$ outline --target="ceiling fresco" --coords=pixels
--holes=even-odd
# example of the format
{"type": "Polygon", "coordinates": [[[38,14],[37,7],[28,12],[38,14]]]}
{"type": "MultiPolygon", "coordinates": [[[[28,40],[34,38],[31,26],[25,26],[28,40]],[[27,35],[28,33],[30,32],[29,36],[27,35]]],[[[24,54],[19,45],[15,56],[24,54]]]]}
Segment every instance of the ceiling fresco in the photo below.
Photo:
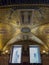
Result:
{"type": "Polygon", "coordinates": [[[14,42],[21,40],[30,40],[30,39],[38,43],[39,44],[45,46],[41,48],[49,51],[49,7],[37,7],[39,8],[27,9],[23,9],[9,8],[0,8],[0,50],[6,50],[8,47],[8,45],[13,44],[14,44],[14,42]]]}

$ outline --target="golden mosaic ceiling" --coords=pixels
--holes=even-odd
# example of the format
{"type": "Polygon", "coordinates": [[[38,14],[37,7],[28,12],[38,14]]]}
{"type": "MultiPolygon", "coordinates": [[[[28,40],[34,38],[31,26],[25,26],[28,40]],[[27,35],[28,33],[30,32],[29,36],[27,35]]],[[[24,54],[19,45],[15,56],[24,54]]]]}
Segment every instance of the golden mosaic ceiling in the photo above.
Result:
{"type": "Polygon", "coordinates": [[[38,42],[36,43],[42,44],[47,50],[48,48],[48,52],[49,51],[48,47],[49,49],[49,7],[37,7],[39,8],[27,9],[21,9],[7,8],[0,8],[0,50],[4,50],[9,44],[12,44],[16,41],[20,40],[24,40],[25,38],[25,40],[32,39],[32,40],[38,42]],[[28,27],[30,30],[30,32],[23,32],[20,30],[26,27],[28,27]],[[29,13],[30,17],[30,22],[27,18],[28,12],[30,12],[32,13],[29,13]],[[23,16],[22,16],[24,14],[24,18],[25,16],[24,21],[24,23],[22,19],[23,16]],[[21,14],[22,11],[23,12],[26,12],[24,13],[22,13],[22,15],[21,14]]]}

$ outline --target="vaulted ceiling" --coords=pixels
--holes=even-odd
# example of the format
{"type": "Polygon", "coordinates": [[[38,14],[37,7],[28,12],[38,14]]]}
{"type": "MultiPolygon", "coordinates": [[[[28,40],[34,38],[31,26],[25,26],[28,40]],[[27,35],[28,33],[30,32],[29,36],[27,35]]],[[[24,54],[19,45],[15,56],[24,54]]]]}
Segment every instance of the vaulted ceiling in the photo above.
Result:
{"type": "Polygon", "coordinates": [[[14,7],[13,9],[12,7],[10,8],[6,7],[8,8],[0,8],[0,50],[5,50],[8,46],[8,45],[12,44],[17,41],[22,40],[30,40],[30,39],[44,46],[45,47],[41,47],[44,49],[44,48],[49,51],[49,7],[39,7],[31,9],[18,9],[14,7]]]}

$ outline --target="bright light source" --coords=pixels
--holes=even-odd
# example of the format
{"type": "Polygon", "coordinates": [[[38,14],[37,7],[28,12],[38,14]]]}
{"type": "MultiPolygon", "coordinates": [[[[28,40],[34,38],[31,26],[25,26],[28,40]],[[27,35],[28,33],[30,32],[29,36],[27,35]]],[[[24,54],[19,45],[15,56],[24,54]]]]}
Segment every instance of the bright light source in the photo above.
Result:
{"type": "Polygon", "coordinates": [[[43,49],[43,53],[46,53],[45,49],[44,51],[43,49]]]}
{"type": "Polygon", "coordinates": [[[6,50],[5,53],[8,53],[8,50],[6,50]]]}

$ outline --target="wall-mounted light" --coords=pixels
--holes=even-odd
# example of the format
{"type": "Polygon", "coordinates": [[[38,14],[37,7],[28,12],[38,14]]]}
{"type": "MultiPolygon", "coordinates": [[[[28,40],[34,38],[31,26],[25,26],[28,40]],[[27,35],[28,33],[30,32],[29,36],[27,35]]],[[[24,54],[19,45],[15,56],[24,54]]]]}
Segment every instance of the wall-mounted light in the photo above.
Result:
{"type": "Polygon", "coordinates": [[[46,53],[45,49],[44,51],[43,49],[43,53],[46,53]]]}
{"type": "Polygon", "coordinates": [[[6,50],[5,53],[8,53],[10,51],[6,50]]]}

